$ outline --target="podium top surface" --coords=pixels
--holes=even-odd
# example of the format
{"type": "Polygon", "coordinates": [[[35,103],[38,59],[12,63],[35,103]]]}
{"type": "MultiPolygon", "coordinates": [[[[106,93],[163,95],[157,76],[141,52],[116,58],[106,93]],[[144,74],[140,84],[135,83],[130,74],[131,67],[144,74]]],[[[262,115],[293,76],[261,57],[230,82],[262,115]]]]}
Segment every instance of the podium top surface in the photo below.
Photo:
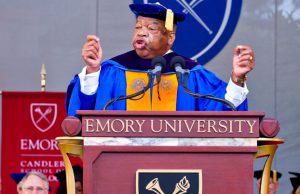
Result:
{"type": "Polygon", "coordinates": [[[99,116],[103,115],[107,116],[114,115],[124,116],[126,115],[131,116],[129,115],[142,116],[193,116],[207,116],[220,117],[224,116],[229,117],[227,116],[240,117],[247,117],[251,116],[258,117],[264,117],[265,113],[264,112],[256,111],[123,111],[93,110],[78,110],[76,115],[83,116],[99,116]]]}

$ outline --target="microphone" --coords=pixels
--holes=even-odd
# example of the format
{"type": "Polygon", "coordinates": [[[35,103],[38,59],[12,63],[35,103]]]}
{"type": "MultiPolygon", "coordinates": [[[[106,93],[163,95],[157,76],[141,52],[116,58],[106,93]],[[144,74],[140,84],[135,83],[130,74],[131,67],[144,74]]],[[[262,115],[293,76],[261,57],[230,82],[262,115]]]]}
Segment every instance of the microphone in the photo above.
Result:
{"type": "Polygon", "coordinates": [[[106,103],[102,109],[102,110],[106,110],[109,106],[118,101],[123,100],[129,99],[136,100],[142,99],[144,95],[149,88],[150,90],[151,85],[151,81],[154,74],[155,75],[157,80],[157,83],[159,83],[161,78],[161,72],[166,65],[166,61],[162,56],[158,56],[154,58],[153,58],[151,62],[153,69],[147,71],[148,80],[148,84],[141,90],[135,93],[128,95],[124,96],[120,96],[112,99],[106,103]],[[136,99],[132,99],[135,97],[140,95],[143,94],[140,98],[136,99]]]}
{"type": "Polygon", "coordinates": [[[179,84],[183,86],[184,91],[195,98],[202,98],[216,101],[220,102],[230,108],[231,108],[232,111],[236,111],[237,110],[235,106],[229,101],[225,99],[219,98],[212,95],[202,95],[198,93],[192,92],[187,86],[187,82],[189,74],[189,70],[183,69],[184,66],[185,68],[185,61],[183,57],[179,56],[176,56],[172,58],[171,62],[171,66],[174,70],[176,73],[177,79],[179,84]],[[182,82],[182,76],[184,76],[183,84],[182,82]]]}
{"type": "Polygon", "coordinates": [[[161,56],[157,56],[153,58],[151,62],[151,65],[153,69],[151,72],[152,72],[152,74],[156,75],[157,83],[158,84],[160,83],[161,79],[161,72],[166,66],[166,61],[164,57],[161,56]]]}
{"type": "Polygon", "coordinates": [[[185,59],[184,61],[183,57],[179,56],[174,56],[176,57],[173,57],[170,63],[171,64],[171,68],[176,72],[176,76],[179,84],[182,84],[182,75],[187,74],[189,74],[189,70],[185,70],[184,67],[185,69],[185,59]]]}

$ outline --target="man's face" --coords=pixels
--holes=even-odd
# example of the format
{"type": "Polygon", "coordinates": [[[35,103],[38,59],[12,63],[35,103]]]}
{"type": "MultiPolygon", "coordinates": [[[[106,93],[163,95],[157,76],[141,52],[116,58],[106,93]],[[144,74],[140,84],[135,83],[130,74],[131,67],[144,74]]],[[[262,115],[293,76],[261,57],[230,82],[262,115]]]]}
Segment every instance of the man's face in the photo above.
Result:
{"type": "Polygon", "coordinates": [[[48,192],[42,179],[35,175],[31,175],[24,181],[22,189],[20,192],[20,194],[48,194],[48,192]]]}
{"type": "MultiPolygon", "coordinates": [[[[269,193],[267,194],[276,194],[274,193],[278,192],[279,187],[278,182],[275,183],[272,178],[269,178],[269,193]]],[[[259,192],[260,190],[261,180],[262,182],[261,178],[257,181],[257,186],[259,192]]]]}
{"type": "Polygon", "coordinates": [[[137,53],[141,58],[150,59],[155,57],[156,56],[161,56],[163,55],[171,48],[175,38],[175,33],[173,32],[169,32],[166,30],[164,21],[158,19],[146,17],[138,16],[136,23],[134,32],[133,37],[132,44],[134,48],[137,53]]]}
{"type": "Polygon", "coordinates": [[[75,184],[75,190],[76,194],[82,194],[83,192],[83,190],[82,185],[80,181],[76,181],[75,184]]]}

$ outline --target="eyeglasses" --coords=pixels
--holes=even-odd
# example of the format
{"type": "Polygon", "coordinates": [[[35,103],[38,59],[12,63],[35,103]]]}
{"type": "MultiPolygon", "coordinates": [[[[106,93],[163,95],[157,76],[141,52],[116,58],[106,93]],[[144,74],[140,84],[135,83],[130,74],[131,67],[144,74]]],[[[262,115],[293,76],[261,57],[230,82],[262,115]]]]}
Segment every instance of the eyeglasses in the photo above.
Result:
{"type": "Polygon", "coordinates": [[[45,193],[46,189],[42,187],[38,187],[28,186],[30,187],[26,187],[22,189],[28,193],[33,193],[35,191],[38,193],[42,194],[45,193]]]}

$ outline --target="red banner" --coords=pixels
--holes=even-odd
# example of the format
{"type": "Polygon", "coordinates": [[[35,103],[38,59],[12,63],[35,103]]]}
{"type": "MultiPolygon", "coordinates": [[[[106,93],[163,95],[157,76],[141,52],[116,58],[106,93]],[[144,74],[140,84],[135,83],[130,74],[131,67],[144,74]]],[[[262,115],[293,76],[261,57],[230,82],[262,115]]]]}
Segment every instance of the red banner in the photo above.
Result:
{"type": "Polygon", "coordinates": [[[42,172],[47,176],[50,183],[51,193],[55,192],[58,185],[58,182],[54,174],[64,168],[64,163],[55,138],[64,135],[61,129],[62,120],[66,117],[65,102],[65,93],[49,92],[2,92],[2,160],[1,165],[2,171],[2,193],[9,194],[17,193],[16,184],[10,177],[10,173],[27,172],[33,170],[42,172]]]}

